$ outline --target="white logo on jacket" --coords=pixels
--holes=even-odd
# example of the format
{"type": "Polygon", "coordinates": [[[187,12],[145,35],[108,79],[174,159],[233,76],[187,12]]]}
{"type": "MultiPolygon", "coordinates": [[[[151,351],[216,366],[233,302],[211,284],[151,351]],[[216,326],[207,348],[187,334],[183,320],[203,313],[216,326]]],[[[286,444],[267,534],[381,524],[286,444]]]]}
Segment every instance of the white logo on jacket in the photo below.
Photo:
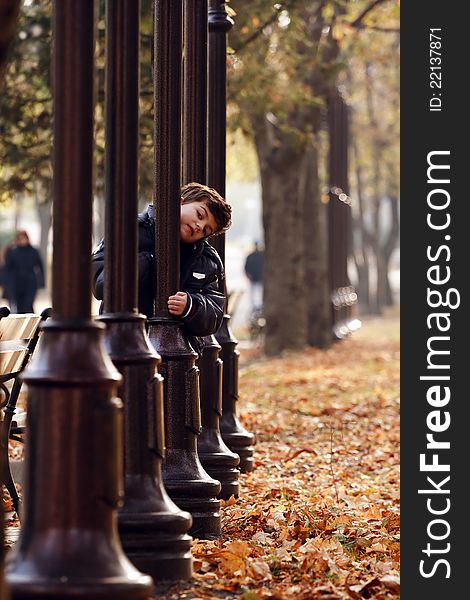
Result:
{"type": "Polygon", "coordinates": [[[207,276],[203,273],[193,272],[192,275],[197,279],[202,279],[206,277],[207,276]]]}

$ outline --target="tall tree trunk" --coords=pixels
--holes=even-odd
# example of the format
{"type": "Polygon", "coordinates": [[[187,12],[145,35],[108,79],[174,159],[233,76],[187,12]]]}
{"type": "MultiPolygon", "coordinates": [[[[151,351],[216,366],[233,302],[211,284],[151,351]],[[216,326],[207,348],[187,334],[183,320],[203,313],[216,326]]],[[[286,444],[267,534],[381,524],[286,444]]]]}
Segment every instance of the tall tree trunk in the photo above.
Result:
{"type": "Polygon", "coordinates": [[[383,259],[380,238],[380,213],[382,192],[381,183],[382,179],[381,174],[382,148],[377,134],[378,130],[378,125],[375,111],[374,100],[374,88],[373,79],[370,72],[370,65],[366,63],[365,68],[366,94],[367,110],[371,131],[375,133],[373,141],[372,192],[372,229],[369,236],[370,246],[375,258],[376,282],[375,292],[372,296],[371,301],[371,314],[381,314],[384,303],[383,292],[383,286],[385,265],[383,259]]]}
{"type": "Polygon", "coordinates": [[[391,223],[386,240],[383,245],[383,257],[385,273],[383,283],[384,288],[382,294],[384,301],[384,306],[392,306],[394,302],[393,294],[391,289],[389,272],[390,270],[390,262],[391,256],[397,244],[399,232],[399,224],[398,201],[397,197],[388,197],[391,211],[391,223]]]}
{"type": "Polygon", "coordinates": [[[328,265],[327,214],[326,205],[321,202],[318,166],[318,149],[316,137],[312,136],[306,148],[299,174],[300,192],[305,198],[304,224],[305,248],[305,280],[307,312],[307,341],[309,345],[325,348],[332,343],[332,321],[330,297],[328,265]]]}
{"type": "MultiPolygon", "coordinates": [[[[373,248],[376,261],[377,280],[376,299],[378,312],[381,313],[384,307],[393,305],[393,300],[389,278],[389,267],[391,255],[396,245],[399,228],[398,203],[396,198],[387,197],[382,199],[378,207],[376,207],[377,215],[375,231],[373,248]],[[380,208],[384,208],[386,202],[390,203],[391,210],[390,227],[387,233],[384,241],[380,241],[379,230],[379,212],[380,208]]],[[[381,222],[387,222],[382,218],[381,222]]]]}
{"type": "Polygon", "coordinates": [[[266,120],[264,126],[256,128],[255,141],[259,160],[262,186],[264,231],[265,235],[264,290],[264,306],[266,322],[265,351],[267,355],[276,355],[286,349],[300,349],[305,346],[307,339],[307,318],[303,232],[304,214],[304,195],[299,185],[299,167],[303,159],[303,148],[297,148],[274,132],[273,125],[266,120]]]}
{"type": "Polygon", "coordinates": [[[41,201],[38,193],[36,192],[35,197],[36,209],[40,224],[40,235],[39,250],[44,266],[44,280],[47,286],[48,276],[48,246],[49,234],[52,222],[52,207],[50,202],[46,200],[41,201]]]}
{"type": "Polygon", "coordinates": [[[354,226],[355,237],[353,235],[353,255],[358,279],[357,290],[359,310],[361,314],[369,314],[371,309],[370,302],[370,271],[367,234],[366,230],[364,204],[363,177],[359,151],[355,136],[352,136],[352,141],[351,145],[355,167],[355,180],[357,204],[357,215],[355,219],[354,226]]]}
{"type": "Polygon", "coordinates": [[[374,250],[376,261],[377,282],[376,293],[376,300],[377,314],[382,314],[383,309],[386,305],[386,296],[385,291],[386,287],[386,283],[388,279],[387,266],[381,243],[374,246],[374,250]]]}
{"type": "Polygon", "coordinates": [[[22,213],[23,207],[23,194],[24,193],[20,192],[14,195],[14,217],[13,226],[14,232],[18,231],[22,213]]]}
{"type": "MultiPolygon", "coordinates": [[[[390,281],[389,270],[388,268],[387,270],[387,276],[385,282],[384,296],[385,298],[385,306],[390,307],[394,305],[395,301],[390,281]]],[[[387,263],[388,267],[389,265],[389,260],[387,263]]]]}
{"type": "Polygon", "coordinates": [[[0,4],[0,89],[2,86],[2,82],[4,71],[6,61],[7,63],[8,49],[10,44],[14,38],[17,22],[19,12],[20,2],[19,0],[3,0],[0,4]]]}

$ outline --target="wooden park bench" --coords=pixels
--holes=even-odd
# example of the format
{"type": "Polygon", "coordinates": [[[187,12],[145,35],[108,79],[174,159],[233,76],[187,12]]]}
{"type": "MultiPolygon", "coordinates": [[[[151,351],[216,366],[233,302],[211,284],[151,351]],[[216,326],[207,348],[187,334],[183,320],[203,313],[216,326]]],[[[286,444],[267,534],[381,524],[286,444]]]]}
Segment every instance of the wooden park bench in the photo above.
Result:
{"type": "Polygon", "coordinates": [[[25,424],[13,419],[16,410],[16,406],[22,383],[20,376],[28,363],[38,342],[40,331],[39,324],[50,316],[51,312],[50,308],[45,309],[40,315],[34,314],[10,314],[10,308],[0,306],[0,420],[0,469],[1,481],[8,490],[16,512],[19,513],[19,499],[10,467],[9,452],[9,439],[23,442],[23,435],[25,431],[25,424]]]}

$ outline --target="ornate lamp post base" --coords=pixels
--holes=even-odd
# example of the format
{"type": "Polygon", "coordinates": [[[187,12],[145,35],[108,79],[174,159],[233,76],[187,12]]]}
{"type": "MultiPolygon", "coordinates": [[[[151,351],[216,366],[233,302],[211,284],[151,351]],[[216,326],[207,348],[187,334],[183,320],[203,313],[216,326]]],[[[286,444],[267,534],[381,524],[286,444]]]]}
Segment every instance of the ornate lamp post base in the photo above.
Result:
{"type": "Polygon", "coordinates": [[[35,600],[39,599],[50,600],[73,600],[78,598],[98,600],[126,600],[132,597],[135,600],[149,600],[149,592],[142,591],[142,585],[137,582],[132,585],[122,582],[111,581],[115,577],[111,577],[109,582],[105,582],[101,585],[96,583],[96,579],[87,580],[86,578],[74,579],[65,579],[61,582],[53,585],[43,580],[33,578],[29,575],[25,575],[22,579],[16,578],[14,582],[14,588],[11,593],[11,600],[35,600]]]}
{"type": "Polygon", "coordinates": [[[226,500],[232,496],[239,497],[239,469],[240,457],[229,449],[222,439],[220,428],[220,418],[222,414],[222,379],[223,365],[219,355],[221,348],[214,335],[204,337],[204,347],[202,356],[198,361],[198,365],[201,371],[200,383],[202,431],[197,441],[198,453],[201,463],[208,474],[221,483],[221,490],[218,497],[226,500]]]}
{"type": "Polygon", "coordinates": [[[238,398],[238,371],[239,351],[235,348],[238,342],[229,328],[230,315],[225,314],[223,323],[216,336],[221,348],[220,356],[223,362],[223,389],[222,398],[223,406],[220,427],[222,438],[231,451],[239,455],[240,459],[239,469],[243,474],[254,470],[253,451],[253,445],[255,441],[255,435],[242,426],[236,413],[236,405],[238,398]]]}
{"type": "Polygon", "coordinates": [[[105,352],[102,341],[103,325],[89,321],[50,321],[45,324],[40,346],[25,374],[25,380],[28,386],[28,438],[26,442],[26,481],[22,531],[8,561],[7,574],[13,600],[95,598],[101,600],[142,600],[148,598],[153,586],[150,577],[137,571],[124,554],[119,539],[115,512],[122,494],[118,478],[122,456],[121,446],[122,402],[115,396],[120,376],[105,352]]]}
{"type": "Polygon", "coordinates": [[[198,440],[198,454],[201,462],[204,468],[209,475],[220,482],[221,486],[221,490],[217,497],[226,500],[233,496],[238,497],[240,492],[239,487],[239,476],[240,472],[237,467],[240,462],[240,458],[238,454],[231,452],[224,442],[221,436],[220,431],[211,429],[204,431],[202,435],[204,438],[198,440]]]}
{"type": "MultiPolygon", "coordinates": [[[[161,509],[159,513],[153,506],[153,512],[148,511],[139,518],[138,513],[128,514],[121,511],[119,515],[119,530],[122,544],[127,556],[136,567],[143,572],[150,574],[155,581],[168,581],[189,580],[192,575],[191,537],[187,533],[192,516],[178,509],[165,493],[161,500],[161,509]]],[[[139,485],[141,491],[145,493],[147,486],[141,481],[139,485]]],[[[153,482],[148,482],[155,493],[153,482]]]]}
{"type": "Polygon", "coordinates": [[[166,443],[165,456],[162,466],[163,481],[168,494],[178,507],[192,514],[193,524],[188,533],[196,538],[211,539],[219,537],[221,533],[220,516],[220,503],[217,497],[221,488],[220,483],[209,476],[204,469],[197,454],[197,438],[201,431],[201,423],[199,389],[199,370],[195,364],[196,354],[189,345],[182,331],[182,324],[175,320],[156,317],[149,320],[149,337],[153,346],[163,359],[159,369],[164,381],[165,443],[166,443]]]}
{"type": "Polygon", "coordinates": [[[197,452],[192,452],[185,450],[167,449],[163,466],[163,476],[166,490],[177,506],[191,514],[193,523],[188,533],[198,539],[217,539],[221,536],[220,503],[217,497],[220,492],[220,483],[210,477],[201,465],[197,452]]]}
{"type": "Polygon", "coordinates": [[[120,394],[124,402],[125,460],[125,501],[117,516],[122,545],[128,557],[137,568],[151,575],[155,581],[189,579],[192,574],[191,538],[187,533],[191,525],[191,515],[180,510],[170,499],[164,488],[161,473],[161,462],[164,455],[163,412],[163,380],[156,370],[161,359],[152,346],[145,330],[145,316],[133,313],[103,314],[97,319],[107,324],[105,346],[112,360],[123,376],[120,394]]]}
{"type": "Polygon", "coordinates": [[[246,473],[254,471],[254,460],[253,456],[254,450],[253,445],[255,436],[246,430],[237,419],[235,425],[229,424],[230,429],[226,430],[227,426],[227,421],[223,424],[221,420],[221,430],[223,440],[230,449],[240,457],[240,463],[239,468],[241,473],[246,473]]]}

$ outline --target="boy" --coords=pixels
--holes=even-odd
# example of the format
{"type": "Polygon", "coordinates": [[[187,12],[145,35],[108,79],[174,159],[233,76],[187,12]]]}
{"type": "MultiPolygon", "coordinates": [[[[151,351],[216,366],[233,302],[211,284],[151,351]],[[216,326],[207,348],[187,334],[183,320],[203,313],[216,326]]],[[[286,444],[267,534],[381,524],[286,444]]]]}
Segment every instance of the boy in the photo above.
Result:
{"type": "MultiPolygon", "coordinates": [[[[231,207],[213,188],[197,183],[189,183],[181,189],[180,248],[180,282],[181,290],[168,298],[168,309],[171,315],[180,317],[184,324],[186,333],[196,350],[200,350],[201,342],[196,338],[214,334],[221,325],[224,312],[225,297],[220,291],[220,281],[225,277],[222,262],[217,252],[207,241],[208,237],[219,234],[228,229],[231,223],[231,207]]],[[[139,311],[148,317],[152,317],[156,283],[154,262],[155,250],[155,221],[153,213],[153,205],[149,205],[146,211],[138,215],[138,297],[139,311]]],[[[93,276],[93,294],[99,301],[103,299],[104,268],[104,240],[92,256],[93,276]]]]}

